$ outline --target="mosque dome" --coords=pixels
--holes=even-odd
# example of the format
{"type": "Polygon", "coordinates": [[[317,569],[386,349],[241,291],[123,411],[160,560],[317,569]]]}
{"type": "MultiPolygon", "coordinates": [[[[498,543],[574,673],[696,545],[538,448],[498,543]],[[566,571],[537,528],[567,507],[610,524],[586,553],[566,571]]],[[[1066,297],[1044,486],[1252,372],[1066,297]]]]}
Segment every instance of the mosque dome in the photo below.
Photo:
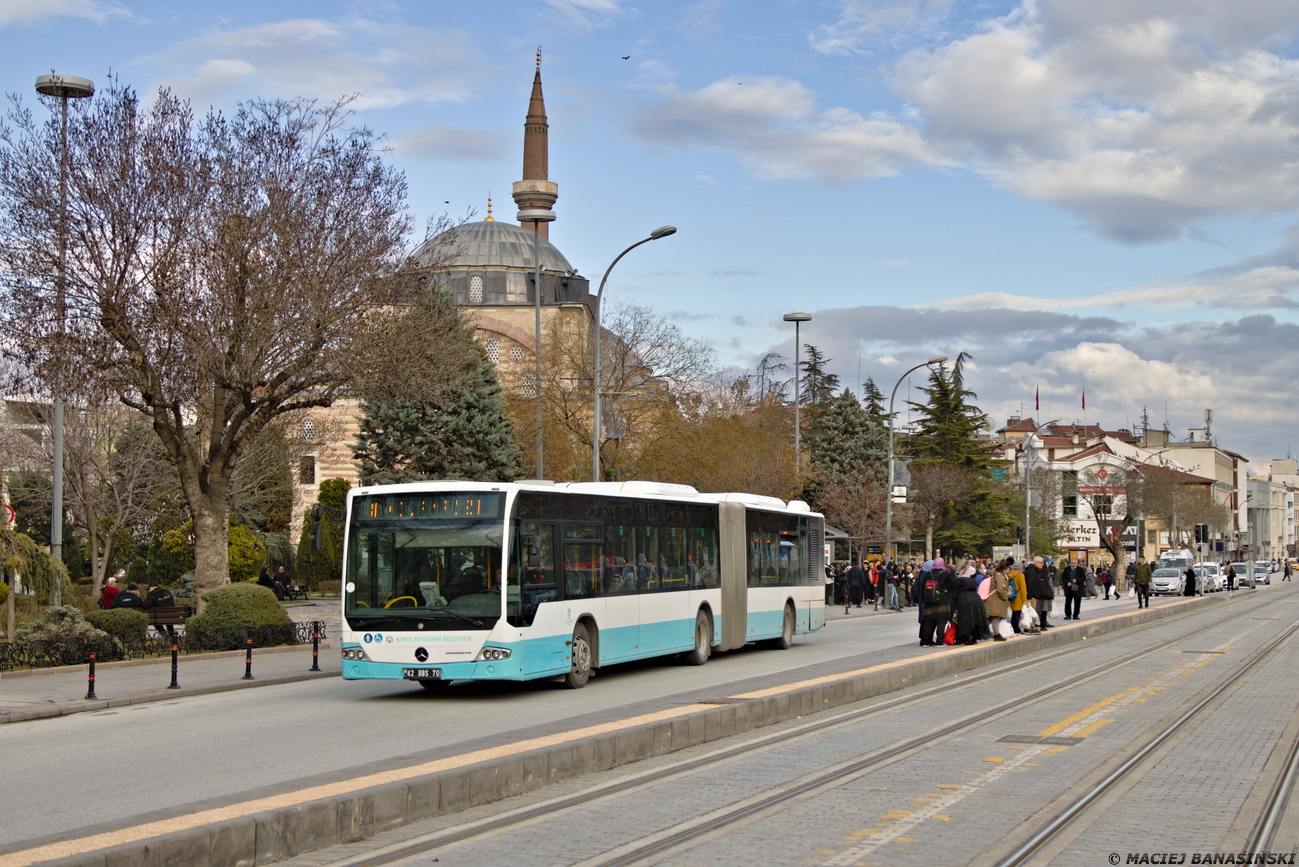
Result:
{"type": "Polygon", "coordinates": [[[575,270],[561,252],[547,238],[536,239],[532,231],[517,225],[489,220],[464,224],[429,240],[416,251],[416,261],[423,266],[437,266],[439,270],[508,268],[532,271],[535,267],[534,245],[539,239],[539,249],[543,271],[566,275],[574,274],[575,270]],[[444,258],[448,249],[453,253],[449,259],[444,258]]]}

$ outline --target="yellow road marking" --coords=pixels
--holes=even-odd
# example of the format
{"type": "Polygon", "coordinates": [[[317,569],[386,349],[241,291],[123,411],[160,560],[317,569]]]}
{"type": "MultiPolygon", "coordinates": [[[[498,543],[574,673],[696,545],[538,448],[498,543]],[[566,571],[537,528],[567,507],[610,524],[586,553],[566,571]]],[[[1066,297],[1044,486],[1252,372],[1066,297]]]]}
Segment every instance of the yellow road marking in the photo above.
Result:
{"type": "Polygon", "coordinates": [[[1000,763],[1005,761],[1004,757],[989,757],[982,760],[983,762],[996,763],[1000,763]]]}
{"type": "Polygon", "coordinates": [[[960,785],[950,784],[937,784],[936,787],[940,789],[960,789],[964,787],[960,785]]]}
{"type": "Polygon", "coordinates": [[[1039,736],[1052,736],[1082,719],[1111,704],[1129,696],[1134,693],[1140,691],[1141,687],[1132,687],[1120,693],[1103,700],[1039,732],[1039,736]]]}
{"type": "MultiPolygon", "coordinates": [[[[1114,721],[1111,719],[1100,719],[1074,733],[1073,737],[1084,738],[1114,721]]],[[[1142,699],[1137,699],[1134,701],[1145,701],[1142,699]]]]}

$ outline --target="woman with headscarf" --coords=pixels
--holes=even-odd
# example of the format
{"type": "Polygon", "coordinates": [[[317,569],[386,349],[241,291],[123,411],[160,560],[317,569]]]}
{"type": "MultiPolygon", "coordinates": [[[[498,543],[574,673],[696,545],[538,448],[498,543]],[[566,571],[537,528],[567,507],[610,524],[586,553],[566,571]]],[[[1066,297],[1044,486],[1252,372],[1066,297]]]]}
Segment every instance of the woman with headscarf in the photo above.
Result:
{"type": "Polygon", "coordinates": [[[988,627],[988,617],[983,601],[978,595],[975,577],[976,571],[973,561],[967,561],[960,573],[949,580],[954,602],[953,616],[956,626],[956,639],[959,644],[974,645],[978,640],[991,637],[988,627]]]}

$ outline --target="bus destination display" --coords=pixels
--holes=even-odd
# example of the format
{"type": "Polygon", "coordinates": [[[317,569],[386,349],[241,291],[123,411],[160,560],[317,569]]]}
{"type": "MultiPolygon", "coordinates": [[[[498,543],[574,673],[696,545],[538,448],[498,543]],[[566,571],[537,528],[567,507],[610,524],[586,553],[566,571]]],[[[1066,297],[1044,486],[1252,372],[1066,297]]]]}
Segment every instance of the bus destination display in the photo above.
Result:
{"type": "Polygon", "coordinates": [[[363,522],[371,520],[384,521],[409,519],[426,520],[497,519],[503,516],[504,494],[499,492],[483,493],[467,492],[443,494],[390,495],[358,498],[354,502],[354,519],[363,522]]]}

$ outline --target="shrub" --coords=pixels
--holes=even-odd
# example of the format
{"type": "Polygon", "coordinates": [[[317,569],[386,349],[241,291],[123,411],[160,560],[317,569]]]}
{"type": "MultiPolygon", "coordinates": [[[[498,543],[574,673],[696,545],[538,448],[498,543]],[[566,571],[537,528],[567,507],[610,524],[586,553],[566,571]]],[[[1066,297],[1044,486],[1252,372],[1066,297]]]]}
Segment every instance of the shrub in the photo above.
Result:
{"type": "Polygon", "coordinates": [[[191,599],[196,598],[196,594],[194,574],[192,571],[184,574],[180,577],[177,591],[174,595],[178,597],[183,597],[191,599]]]}
{"type": "Polygon", "coordinates": [[[142,558],[136,558],[130,562],[127,568],[125,578],[125,583],[136,583],[145,588],[150,583],[148,574],[149,568],[147,561],[142,558]]]}
{"type": "Polygon", "coordinates": [[[88,654],[94,652],[100,661],[123,658],[125,649],[120,641],[90,624],[75,606],[59,606],[46,609],[41,619],[17,626],[14,631],[14,641],[29,645],[36,656],[43,657],[53,665],[70,665],[85,662],[88,654]]]}
{"type": "Polygon", "coordinates": [[[0,583],[0,605],[4,605],[9,594],[9,588],[7,583],[0,583]]]}
{"type": "Polygon", "coordinates": [[[334,596],[340,595],[341,581],[336,579],[334,580],[320,581],[317,588],[321,595],[334,596]]]}
{"type": "Polygon", "coordinates": [[[146,632],[148,628],[148,617],[146,613],[140,610],[130,609],[110,609],[108,610],[95,610],[85,615],[85,620],[94,627],[111,635],[132,635],[146,632]]]}
{"type": "Polygon", "coordinates": [[[203,596],[205,606],[203,614],[190,617],[186,623],[187,640],[207,649],[238,649],[244,646],[244,627],[258,627],[254,639],[257,646],[292,643],[294,634],[292,622],[271,589],[258,584],[238,583],[214,589],[203,596]]]}

